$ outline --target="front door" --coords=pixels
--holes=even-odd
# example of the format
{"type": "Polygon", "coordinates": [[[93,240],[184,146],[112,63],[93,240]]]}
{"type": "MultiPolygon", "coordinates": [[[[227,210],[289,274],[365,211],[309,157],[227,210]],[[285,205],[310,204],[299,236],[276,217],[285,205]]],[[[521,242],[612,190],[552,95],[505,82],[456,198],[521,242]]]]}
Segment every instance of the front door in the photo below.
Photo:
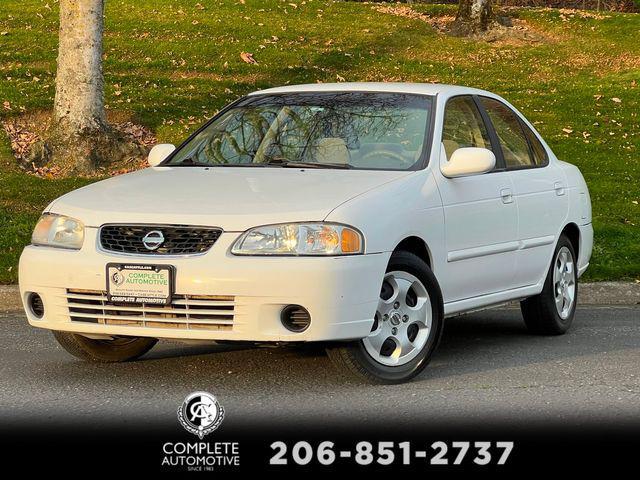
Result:
{"type": "MultiPolygon", "coordinates": [[[[441,272],[444,302],[447,303],[498,292],[512,288],[515,271],[515,261],[517,247],[517,211],[513,195],[514,187],[509,173],[498,165],[495,170],[484,174],[457,178],[445,178],[437,168],[434,172],[442,200],[445,219],[445,238],[447,254],[446,271],[441,272]]],[[[444,115],[440,165],[444,165],[456,149],[466,147],[483,147],[495,151],[496,145],[492,141],[475,99],[470,96],[457,96],[447,100],[444,115]]]]}

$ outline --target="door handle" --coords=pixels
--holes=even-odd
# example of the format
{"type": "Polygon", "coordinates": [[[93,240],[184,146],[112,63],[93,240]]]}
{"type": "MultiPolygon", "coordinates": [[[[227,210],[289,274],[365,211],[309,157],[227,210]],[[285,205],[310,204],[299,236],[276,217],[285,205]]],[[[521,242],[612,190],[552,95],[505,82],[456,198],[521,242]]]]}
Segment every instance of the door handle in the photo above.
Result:
{"type": "Polygon", "coordinates": [[[556,195],[561,196],[565,194],[565,187],[563,183],[561,182],[556,182],[554,183],[554,187],[556,194],[556,195]]]}
{"type": "Polygon", "coordinates": [[[504,204],[509,204],[513,202],[513,194],[511,189],[507,188],[500,190],[501,199],[504,204]]]}

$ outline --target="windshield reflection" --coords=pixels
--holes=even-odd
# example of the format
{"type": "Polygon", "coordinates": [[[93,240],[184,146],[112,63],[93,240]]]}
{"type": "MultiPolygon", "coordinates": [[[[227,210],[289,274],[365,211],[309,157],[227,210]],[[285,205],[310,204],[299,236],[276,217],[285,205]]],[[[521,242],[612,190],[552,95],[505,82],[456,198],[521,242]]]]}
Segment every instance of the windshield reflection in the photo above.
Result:
{"type": "Polygon", "coordinates": [[[326,93],[322,92],[279,95],[260,95],[247,97],[217,117],[205,128],[182,146],[165,165],[180,166],[257,166],[268,167],[303,166],[307,168],[344,168],[409,170],[420,164],[431,113],[432,99],[427,96],[397,93],[351,92],[326,93]]]}

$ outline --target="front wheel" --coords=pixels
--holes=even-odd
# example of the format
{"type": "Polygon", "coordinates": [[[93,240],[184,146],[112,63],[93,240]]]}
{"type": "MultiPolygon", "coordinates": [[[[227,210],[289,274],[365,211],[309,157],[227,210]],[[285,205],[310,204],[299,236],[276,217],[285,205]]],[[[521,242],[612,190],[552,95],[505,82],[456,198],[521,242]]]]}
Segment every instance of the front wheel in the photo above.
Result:
{"type": "Polygon", "coordinates": [[[328,356],[339,369],[361,379],[374,383],[400,383],[408,380],[419,374],[425,368],[437,346],[442,332],[443,315],[442,296],[435,277],[426,263],[416,255],[408,252],[395,252],[391,257],[386,273],[383,279],[378,306],[370,333],[364,339],[351,343],[334,345],[327,349],[328,356]]]}
{"type": "Polygon", "coordinates": [[[96,339],[92,339],[82,335],[63,331],[53,331],[53,335],[61,346],[69,353],[83,360],[94,362],[123,362],[133,360],[145,354],[157,343],[157,339],[153,338],[139,337],[117,337],[108,340],[96,339]]]}

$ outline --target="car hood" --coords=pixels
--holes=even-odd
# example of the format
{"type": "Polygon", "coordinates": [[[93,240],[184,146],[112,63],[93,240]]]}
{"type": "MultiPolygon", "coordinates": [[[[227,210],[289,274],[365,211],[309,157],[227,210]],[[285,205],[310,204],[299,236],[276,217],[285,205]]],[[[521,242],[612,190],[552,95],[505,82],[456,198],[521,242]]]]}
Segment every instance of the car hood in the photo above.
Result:
{"type": "Polygon", "coordinates": [[[50,205],[49,211],[78,218],[88,226],[97,227],[106,223],[139,223],[184,224],[218,226],[227,231],[243,231],[251,227],[274,223],[305,221],[321,221],[336,207],[352,198],[381,185],[412,174],[405,171],[375,171],[324,169],[215,167],[206,169],[195,167],[155,167],[116,177],[89,185],[64,195],[50,205]]]}

